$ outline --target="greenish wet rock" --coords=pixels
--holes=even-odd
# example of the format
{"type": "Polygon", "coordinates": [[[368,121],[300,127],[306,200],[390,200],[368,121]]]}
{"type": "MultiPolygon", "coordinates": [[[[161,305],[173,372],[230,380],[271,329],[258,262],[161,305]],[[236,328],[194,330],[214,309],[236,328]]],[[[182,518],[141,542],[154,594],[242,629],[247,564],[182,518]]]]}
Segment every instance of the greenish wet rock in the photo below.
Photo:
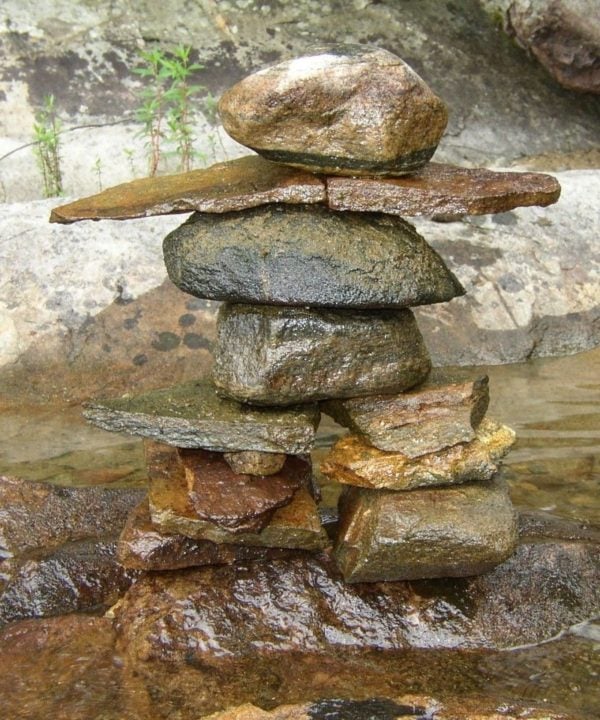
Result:
{"type": "Polygon", "coordinates": [[[489,385],[487,376],[459,369],[434,368],[424,383],[406,392],[394,395],[380,395],[342,400],[332,400],[321,404],[322,411],[375,447],[381,450],[402,453],[411,458],[438,451],[451,446],[472,441],[475,437],[475,431],[486,413],[489,402],[489,385]]]}
{"type": "Polygon", "coordinates": [[[509,497],[506,483],[498,478],[491,481],[448,487],[400,492],[384,490],[370,490],[352,487],[346,489],[341,499],[339,533],[335,548],[336,561],[346,581],[351,583],[405,580],[445,577],[464,577],[482,574],[506,560],[514,551],[518,541],[517,516],[509,497]]]}
{"type": "Polygon", "coordinates": [[[279,406],[339,397],[351,397],[376,393],[401,391],[423,381],[430,369],[430,358],[412,312],[408,309],[371,311],[339,310],[225,304],[219,309],[213,378],[219,394],[252,404],[279,406]]]}
{"type": "Polygon", "coordinates": [[[254,408],[217,396],[211,382],[207,378],[137,395],[87,404],[83,414],[90,422],[108,431],[121,432],[152,439],[181,448],[201,448],[221,452],[252,450],[277,453],[302,454],[310,451],[319,420],[319,412],[316,406],[280,409],[266,408],[254,408]]]}
{"type": "Polygon", "coordinates": [[[320,206],[297,206],[269,205],[255,209],[218,215],[197,213],[165,238],[163,246],[165,263],[171,280],[182,290],[198,297],[241,303],[362,308],[403,307],[444,302],[464,293],[464,289],[439,256],[406,221],[389,215],[368,213],[335,212],[320,206]]]}

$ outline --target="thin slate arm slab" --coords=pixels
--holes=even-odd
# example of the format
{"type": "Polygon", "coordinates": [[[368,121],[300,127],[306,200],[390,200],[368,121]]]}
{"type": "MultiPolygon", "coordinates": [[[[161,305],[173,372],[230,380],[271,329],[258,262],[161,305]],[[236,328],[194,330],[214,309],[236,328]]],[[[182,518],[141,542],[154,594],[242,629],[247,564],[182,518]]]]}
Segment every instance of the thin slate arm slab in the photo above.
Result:
{"type": "Polygon", "coordinates": [[[505,212],[519,206],[536,205],[546,206],[558,201],[561,186],[553,176],[540,173],[500,172],[479,168],[471,169],[429,162],[419,173],[392,179],[360,178],[320,176],[250,155],[203,169],[176,175],[139,179],[110,188],[100,193],[53,209],[49,221],[59,223],[106,219],[121,220],[185,212],[223,213],[256,207],[270,203],[310,204],[325,203],[330,209],[376,212],[405,216],[445,214],[480,214],[505,212]]]}
{"type": "Polygon", "coordinates": [[[548,174],[527,172],[501,172],[480,168],[465,168],[436,163],[430,163],[417,173],[393,179],[326,177],[328,206],[334,210],[384,213],[405,216],[434,215],[444,214],[455,215],[474,215],[506,212],[520,206],[540,205],[545,206],[555,203],[559,199],[561,188],[557,180],[548,174]]]}
{"type": "Polygon", "coordinates": [[[93,424],[106,430],[126,433],[155,440],[181,448],[202,448],[219,452],[247,450],[292,454],[308,453],[312,446],[320,415],[317,406],[290,407],[283,409],[255,408],[218,397],[208,379],[149,392],[135,397],[124,397],[86,405],[84,416],[93,424]]]}
{"type": "Polygon", "coordinates": [[[310,204],[325,201],[325,184],[317,176],[300,170],[268,161],[255,154],[186,173],[139,179],[112,187],[98,194],[53,209],[49,222],[70,223],[82,220],[97,220],[104,219],[123,220],[150,216],[190,212],[194,211],[220,213],[243,209],[273,202],[310,204]]]}

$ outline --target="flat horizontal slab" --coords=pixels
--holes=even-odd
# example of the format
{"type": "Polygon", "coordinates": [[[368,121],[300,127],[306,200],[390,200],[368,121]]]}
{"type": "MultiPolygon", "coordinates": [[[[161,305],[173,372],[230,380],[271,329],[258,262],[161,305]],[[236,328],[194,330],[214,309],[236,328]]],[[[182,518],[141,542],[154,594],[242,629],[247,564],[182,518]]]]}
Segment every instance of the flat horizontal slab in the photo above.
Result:
{"type": "Polygon", "coordinates": [[[311,450],[320,414],[316,406],[305,405],[300,408],[253,408],[230,400],[218,398],[209,380],[200,380],[142,394],[87,404],[83,415],[95,425],[109,431],[125,433],[151,439],[182,448],[201,448],[222,452],[245,450],[292,454],[303,454],[311,450]]]}
{"type": "Polygon", "coordinates": [[[333,210],[379,212],[404,216],[437,215],[475,215],[506,212],[520,206],[540,205],[545,206],[555,203],[560,195],[560,185],[555,178],[547,174],[523,172],[501,172],[480,168],[471,169],[436,163],[430,163],[417,173],[397,178],[390,179],[326,177],[328,206],[333,210]]]}
{"type": "Polygon", "coordinates": [[[374,211],[403,216],[446,214],[474,215],[505,212],[520,206],[538,205],[545,206],[556,202],[560,195],[560,185],[554,177],[543,173],[494,171],[483,168],[465,168],[431,162],[416,173],[392,179],[345,177],[316,175],[254,155],[250,155],[187,173],[139,179],[107,189],[102,192],[53,209],[49,222],[63,223],[106,219],[121,220],[159,215],[191,212],[222,213],[246,209],[270,203],[310,204],[323,203],[336,210],[374,211]]]}
{"type": "Polygon", "coordinates": [[[54,209],[49,222],[70,223],[82,220],[95,220],[106,219],[121,220],[151,216],[197,211],[215,213],[220,213],[243,209],[274,202],[287,203],[312,203],[325,201],[325,185],[317,176],[291,167],[267,161],[255,154],[185,173],[139,179],[109,188],[100,193],[54,209]]]}

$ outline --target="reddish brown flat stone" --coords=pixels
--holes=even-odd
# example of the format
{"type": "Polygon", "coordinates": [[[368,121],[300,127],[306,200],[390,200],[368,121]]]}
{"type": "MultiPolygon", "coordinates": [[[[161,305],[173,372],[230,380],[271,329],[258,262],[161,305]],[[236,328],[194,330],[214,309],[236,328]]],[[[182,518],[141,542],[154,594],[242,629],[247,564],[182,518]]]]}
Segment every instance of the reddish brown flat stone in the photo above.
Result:
{"type": "Polygon", "coordinates": [[[436,163],[430,163],[415,174],[391,179],[327,177],[327,194],[329,207],[334,210],[380,212],[403,216],[436,215],[444,214],[459,215],[464,214],[473,215],[505,212],[520,206],[538,205],[545,206],[556,202],[560,195],[560,185],[555,178],[546,174],[525,172],[499,172],[481,168],[471,169],[436,163]]]}
{"type": "Polygon", "coordinates": [[[288,557],[292,553],[299,552],[286,549],[227,544],[217,544],[208,540],[198,540],[175,534],[163,534],[152,525],[150,517],[147,498],[132,512],[120,537],[117,551],[119,562],[128,569],[138,569],[148,571],[174,570],[189,567],[213,565],[225,565],[252,559],[261,559],[265,560],[288,557]]]}
{"type": "Polygon", "coordinates": [[[208,521],[232,533],[257,532],[267,525],[276,509],[289,503],[299,488],[310,486],[312,473],[310,461],[290,455],[280,473],[266,477],[235,473],[225,461],[223,454],[199,449],[178,449],[165,444],[147,441],[145,447],[150,479],[163,478],[174,484],[186,484],[191,505],[198,520],[208,521]]]}
{"type": "Polygon", "coordinates": [[[325,185],[316,175],[269,161],[254,154],[187,173],[165,176],[139,179],[110,188],[98,194],[52,209],[50,222],[70,223],[82,220],[114,219],[121,220],[151,216],[195,211],[220,213],[244,209],[274,202],[307,204],[325,201],[325,185]]]}

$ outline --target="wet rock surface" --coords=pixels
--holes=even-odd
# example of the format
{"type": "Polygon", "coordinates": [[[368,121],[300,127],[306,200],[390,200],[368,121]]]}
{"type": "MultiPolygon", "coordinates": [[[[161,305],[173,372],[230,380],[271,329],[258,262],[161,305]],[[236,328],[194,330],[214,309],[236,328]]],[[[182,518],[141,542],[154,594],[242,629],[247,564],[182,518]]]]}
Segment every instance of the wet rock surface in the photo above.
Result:
{"type": "Polygon", "coordinates": [[[375,489],[409,490],[420,487],[452,485],[471,481],[488,480],[497,472],[500,462],[515,442],[514,430],[485,418],[478,427],[473,440],[412,458],[403,453],[382,451],[368,444],[355,434],[339,439],[321,464],[321,472],[341,483],[375,489]]]}
{"type": "Polygon", "coordinates": [[[509,31],[523,47],[527,49],[562,86],[581,92],[600,93],[600,21],[594,0],[555,0],[543,3],[534,3],[523,0],[516,0],[510,4],[507,13],[509,31]]]}
{"type": "Polygon", "coordinates": [[[405,221],[383,215],[332,212],[322,207],[305,206],[288,208],[273,205],[246,212],[221,215],[195,214],[190,220],[167,236],[163,245],[165,261],[170,278],[179,288],[195,296],[238,303],[366,308],[401,307],[444,302],[464,293],[459,281],[449,272],[440,256],[405,221]]]}
{"type": "Polygon", "coordinates": [[[0,625],[29,617],[41,617],[77,611],[98,611],[111,605],[129,585],[133,577],[118,564],[115,555],[116,540],[130,511],[143,495],[143,491],[100,488],[67,488],[3,477],[0,481],[0,625]]]}
{"type": "Polygon", "coordinates": [[[314,171],[345,175],[368,174],[398,175],[418,169],[431,158],[444,131],[448,117],[445,105],[413,70],[397,56],[385,50],[357,45],[334,45],[316,49],[303,56],[268,67],[245,78],[225,92],[219,103],[219,112],[226,131],[237,141],[257,151],[269,159],[314,171]]]}
{"type": "Polygon", "coordinates": [[[474,215],[506,212],[520,206],[538,205],[545,206],[556,202],[560,194],[560,185],[554,177],[540,173],[499,172],[481,168],[465,168],[435,163],[430,163],[417,172],[406,177],[390,179],[327,177],[327,199],[329,208],[340,211],[355,211],[380,212],[404,216],[433,215],[474,215]]]}
{"type": "Polygon", "coordinates": [[[201,448],[222,452],[244,450],[300,454],[310,451],[319,417],[317,406],[305,406],[301,408],[271,409],[253,408],[217,396],[210,380],[204,379],[134,396],[88,404],[83,415],[94,424],[109,431],[126,432],[180,447],[201,448]]]}
{"type": "Polygon", "coordinates": [[[207,565],[224,565],[254,559],[268,560],[288,557],[292,552],[296,554],[300,551],[292,551],[285,549],[230,544],[217,544],[207,540],[195,540],[183,535],[162,533],[153,526],[149,513],[148,500],[144,500],[130,515],[119,540],[117,551],[118,560],[124,567],[137,570],[154,571],[170,570],[207,565]]]}
{"type": "Polygon", "coordinates": [[[191,498],[185,477],[181,474],[159,473],[150,473],[149,499],[150,513],[153,526],[165,533],[179,534],[199,540],[209,540],[216,543],[229,543],[268,547],[294,548],[312,550],[319,550],[328,544],[327,536],[321,526],[316,504],[310,491],[305,488],[299,489],[288,504],[276,510],[264,528],[258,532],[234,532],[210,521],[199,518],[191,498]]]}
{"type": "Polygon", "coordinates": [[[249,532],[258,532],[267,525],[276,509],[289,503],[299,487],[310,487],[312,480],[312,470],[310,460],[290,456],[281,471],[276,475],[264,476],[241,475],[233,472],[221,454],[202,450],[178,449],[161,443],[146,442],[145,449],[150,481],[157,479],[180,486],[187,485],[189,499],[198,519],[206,521],[232,533],[249,532]]]}
{"type": "Polygon", "coordinates": [[[242,451],[238,452],[224,453],[224,458],[234,472],[239,473],[253,475],[272,475],[278,473],[283,467],[286,461],[287,455],[280,453],[263,453],[255,451],[242,451]]]}
{"type": "Polygon", "coordinates": [[[322,658],[357,649],[460,648],[503,648],[537,642],[554,636],[561,630],[592,615],[597,609],[600,591],[600,568],[597,542],[547,539],[522,540],[514,555],[487,574],[478,577],[390,583],[346,584],[328,557],[243,563],[228,567],[199,569],[143,577],[128,591],[117,617],[121,646],[127,654],[129,666],[150,674],[162,667],[198,667],[225,668],[229,662],[295,652],[319,652],[322,658]],[[239,631],[231,634],[232,623],[239,631]]]}
{"type": "Polygon", "coordinates": [[[383,395],[322,402],[321,409],[341,425],[358,434],[376,448],[387,451],[398,451],[412,458],[463,442],[469,442],[475,438],[475,430],[485,415],[489,402],[489,389],[487,376],[456,370],[434,368],[424,383],[416,388],[397,395],[383,395]]]}
{"type": "Polygon", "coordinates": [[[289,203],[306,203],[323,202],[325,198],[325,183],[311,174],[270,162],[258,156],[250,155],[241,158],[216,164],[207,168],[179,174],[139,179],[110,188],[96,195],[54,208],[51,213],[50,222],[68,223],[89,219],[93,220],[110,219],[122,220],[141,217],[198,211],[209,213],[224,213],[274,202],[289,203]]]}
{"type": "Polygon", "coordinates": [[[458,487],[414,490],[406,493],[366,490],[353,487],[345,489],[340,502],[340,522],[335,550],[335,557],[346,582],[372,582],[444,577],[465,577],[487,572],[508,558],[514,550],[517,542],[517,516],[509,498],[507,484],[497,479],[492,482],[469,483],[458,487]]]}
{"type": "Polygon", "coordinates": [[[271,405],[286,405],[335,397],[348,397],[403,390],[423,380],[430,369],[428,353],[410,310],[348,311],[224,304],[220,309],[217,322],[218,334],[213,378],[219,393],[247,403],[271,405]]]}

